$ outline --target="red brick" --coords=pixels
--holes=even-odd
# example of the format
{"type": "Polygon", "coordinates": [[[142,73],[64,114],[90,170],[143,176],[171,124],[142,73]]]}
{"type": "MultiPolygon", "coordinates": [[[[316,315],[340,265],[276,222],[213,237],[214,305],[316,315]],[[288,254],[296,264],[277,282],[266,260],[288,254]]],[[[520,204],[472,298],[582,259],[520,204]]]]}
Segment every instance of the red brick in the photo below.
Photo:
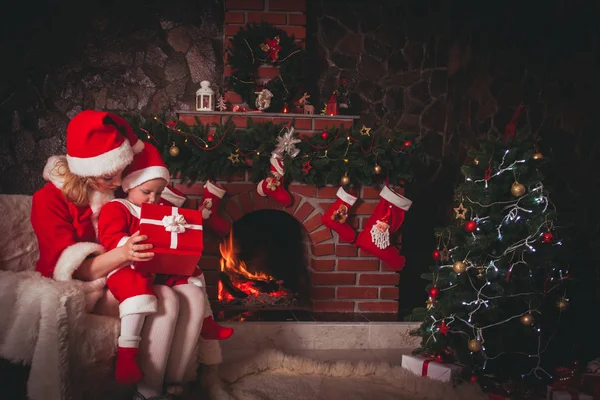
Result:
{"type": "Polygon", "coordinates": [[[226,183],[222,185],[226,191],[228,195],[235,195],[252,191],[256,189],[256,184],[252,183],[226,183]]]}
{"type": "Polygon", "coordinates": [[[208,298],[211,300],[216,300],[218,297],[218,286],[214,285],[215,286],[207,286],[206,290],[208,298]]]}
{"type": "Polygon", "coordinates": [[[269,10],[274,11],[299,11],[306,12],[306,0],[269,0],[269,10]]]}
{"type": "Polygon", "coordinates": [[[224,67],[224,76],[226,77],[231,76],[233,72],[232,71],[232,67],[227,65],[227,66],[224,67]]]}
{"type": "Polygon", "coordinates": [[[224,35],[227,36],[235,36],[243,26],[244,25],[236,25],[228,24],[224,26],[224,35]]]}
{"type": "MultiPolygon", "coordinates": [[[[228,91],[226,91],[224,97],[225,101],[235,105],[243,103],[243,100],[240,95],[234,92],[228,91]]],[[[247,126],[245,124],[246,118],[242,118],[244,119],[244,125],[239,125],[234,121],[237,127],[238,126],[243,127],[247,126]]],[[[234,119],[237,118],[241,118],[239,117],[234,117],[234,119]]]]}
{"type": "Polygon", "coordinates": [[[321,208],[322,209],[324,213],[331,207],[334,202],[335,201],[330,201],[332,202],[320,202],[318,203],[321,208]]]}
{"type": "Polygon", "coordinates": [[[359,219],[355,218],[350,218],[348,222],[347,223],[356,230],[359,230],[360,226],[360,222],[359,219]]]}
{"type": "Polygon", "coordinates": [[[310,234],[311,239],[313,243],[318,244],[323,242],[332,238],[332,236],[331,232],[328,228],[324,228],[310,234]]]}
{"type": "Polygon", "coordinates": [[[311,295],[312,299],[334,299],[335,297],[335,287],[322,287],[318,286],[316,287],[312,287],[311,290],[311,295]]]}
{"type": "Polygon", "coordinates": [[[288,25],[306,25],[306,15],[304,14],[288,14],[288,25]]]}
{"type": "Polygon", "coordinates": [[[220,257],[208,256],[204,256],[206,257],[202,257],[198,265],[203,271],[210,270],[220,270],[220,257]]]}
{"type": "Polygon", "coordinates": [[[260,12],[252,12],[248,14],[248,23],[254,22],[259,23],[262,21],[275,25],[285,25],[287,22],[287,13],[260,12]]]}
{"type": "Polygon", "coordinates": [[[356,274],[350,273],[313,273],[311,278],[313,285],[354,285],[356,281],[356,274]]]}
{"type": "Polygon", "coordinates": [[[189,126],[193,126],[198,124],[196,117],[204,125],[208,124],[210,125],[214,123],[220,124],[221,120],[220,116],[216,115],[209,115],[187,114],[182,114],[178,117],[180,121],[189,126]]]}
{"type": "Polygon", "coordinates": [[[322,219],[321,221],[322,215],[320,214],[314,214],[314,215],[305,221],[303,223],[304,226],[307,231],[307,232],[311,233],[312,232],[321,226],[322,226],[322,219]]]}
{"type": "Polygon", "coordinates": [[[358,206],[353,209],[354,214],[359,215],[371,215],[377,206],[378,202],[361,202],[358,206]]]}
{"type": "Polygon", "coordinates": [[[262,66],[258,68],[258,77],[260,78],[264,78],[269,79],[275,77],[279,75],[279,68],[267,66],[262,66]]]}
{"type": "Polygon", "coordinates": [[[226,203],[225,209],[227,213],[231,218],[234,222],[240,218],[244,215],[244,213],[238,204],[233,200],[231,200],[226,203]]]}
{"type": "Polygon", "coordinates": [[[291,196],[293,197],[293,201],[291,205],[288,207],[286,207],[282,210],[293,216],[296,209],[297,208],[300,201],[295,196],[291,196]]]}
{"type": "Polygon", "coordinates": [[[368,186],[363,186],[362,191],[362,193],[360,197],[363,199],[380,199],[379,194],[381,190],[379,188],[368,186]]]}
{"type": "Polygon", "coordinates": [[[337,270],[342,271],[379,271],[379,262],[376,260],[352,259],[339,259],[338,261],[337,270]]]}
{"type": "Polygon", "coordinates": [[[286,32],[290,38],[292,35],[296,39],[305,39],[306,37],[306,28],[302,26],[280,26],[279,28],[286,32]]]}
{"type": "Polygon", "coordinates": [[[400,275],[397,273],[364,273],[359,275],[359,285],[398,285],[399,283],[400,275]]]}
{"type": "Polygon", "coordinates": [[[224,20],[226,24],[244,24],[246,23],[245,18],[245,13],[241,12],[226,12],[225,15],[225,20],[224,20]]]}
{"type": "Polygon", "coordinates": [[[346,128],[350,127],[352,124],[352,119],[340,119],[333,116],[329,118],[319,118],[314,120],[314,130],[322,130],[333,127],[338,127],[342,125],[346,128]]]}
{"type": "Polygon", "coordinates": [[[381,287],[379,290],[379,298],[382,299],[386,299],[393,300],[398,299],[399,293],[399,288],[395,287],[381,287]]]}
{"type": "Polygon", "coordinates": [[[337,198],[336,194],[339,188],[336,186],[327,186],[325,187],[319,188],[317,193],[317,197],[324,198],[337,198]]]}
{"type": "Polygon", "coordinates": [[[311,185],[297,184],[290,184],[288,188],[289,191],[304,196],[310,197],[314,197],[316,194],[317,190],[316,186],[311,185]]]}
{"type": "Polygon", "coordinates": [[[271,118],[274,124],[284,124],[290,126],[293,120],[294,126],[297,129],[303,129],[308,130],[312,129],[312,120],[308,118],[288,117],[290,118],[284,117],[271,118]]]}
{"type": "Polygon", "coordinates": [[[254,202],[252,198],[251,197],[249,192],[245,192],[245,193],[240,194],[239,198],[240,204],[241,205],[244,212],[247,213],[254,211],[254,202]]]}
{"type": "Polygon", "coordinates": [[[318,244],[313,246],[313,255],[316,256],[334,255],[335,251],[335,248],[333,243],[326,243],[324,244],[318,244]]]}
{"type": "Polygon", "coordinates": [[[394,313],[398,312],[398,302],[394,301],[382,301],[378,302],[358,302],[358,310],[362,312],[373,312],[390,313],[394,313]]]}
{"type": "Polygon", "coordinates": [[[198,207],[199,199],[193,198],[187,198],[184,203],[183,206],[183,208],[192,209],[197,209],[198,207]]]}
{"type": "MultiPolygon", "coordinates": [[[[234,123],[236,127],[243,128],[247,127],[247,123],[248,117],[244,116],[233,116],[232,118],[232,122],[234,123]]],[[[241,96],[240,99],[241,101],[241,96]]]]}
{"type": "Polygon", "coordinates": [[[219,181],[224,181],[228,182],[235,181],[246,181],[246,171],[244,170],[239,170],[235,172],[234,172],[227,176],[218,176],[217,179],[219,181]]]}
{"type": "Polygon", "coordinates": [[[359,253],[358,256],[362,258],[372,259],[376,259],[376,257],[369,253],[364,251],[363,249],[359,249],[359,253]]]}
{"type": "Polygon", "coordinates": [[[264,0],[226,0],[225,6],[227,10],[264,10],[264,0]]]}
{"type": "Polygon", "coordinates": [[[219,240],[215,238],[214,240],[207,239],[207,236],[211,236],[212,232],[207,235],[205,234],[204,246],[203,253],[205,255],[210,255],[219,256],[220,258],[220,253],[219,246],[220,242],[219,240]]]}
{"type": "Polygon", "coordinates": [[[378,294],[378,289],[375,287],[338,287],[337,289],[336,298],[341,299],[376,299],[378,294]]]}
{"type": "Polygon", "coordinates": [[[204,273],[204,277],[206,281],[207,285],[208,284],[214,285],[212,284],[217,284],[219,280],[219,271],[205,271],[204,273]]]}
{"type": "Polygon", "coordinates": [[[314,207],[309,203],[308,202],[304,202],[296,211],[294,215],[298,221],[302,222],[303,221],[314,211],[314,207]]]}
{"type": "Polygon", "coordinates": [[[341,257],[356,257],[358,254],[358,248],[354,246],[350,245],[344,245],[338,244],[336,247],[336,256],[341,257]]]}
{"type": "Polygon", "coordinates": [[[325,260],[319,259],[312,259],[311,262],[311,266],[313,270],[318,271],[333,271],[335,267],[336,260],[330,259],[325,260]]]}
{"type": "Polygon", "coordinates": [[[177,184],[175,185],[175,189],[181,192],[185,195],[191,195],[202,196],[204,192],[204,190],[203,183],[194,183],[189,185],[187,184],[177,184]]]}
{"type": "Polygon", "coordinates": [[[354,301],[313,301],[313,312],[354,312],[354,301]]]}

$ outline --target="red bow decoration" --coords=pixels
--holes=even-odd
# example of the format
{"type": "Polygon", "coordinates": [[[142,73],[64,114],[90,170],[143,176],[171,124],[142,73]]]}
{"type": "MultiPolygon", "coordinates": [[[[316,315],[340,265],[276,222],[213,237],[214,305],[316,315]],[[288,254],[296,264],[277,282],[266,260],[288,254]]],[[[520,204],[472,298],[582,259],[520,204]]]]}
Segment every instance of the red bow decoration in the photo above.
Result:
{"type": "Polygon", "coordinates": [[[272,62],[275,62],[278,58],[278,53],[283,48],[279,45],[280,41],[279,35],[273,39],[267,38],[265,43],[260,45],[261,50],[267,53],[267,57],[271,59],[272,62]]]}
{"type": "Polygon", "coordinates": [[[176,128],[178,123],[177,122],[177,121],[172,120],[170,121],[166,124],[167,127],[171,129],[175,129],[176,128]]]}
{"type": "Polygon", "coordinates": [[[504,137],[504,142],[505,142],[509,139],[507,138],[512,138],[515,136],[516,132],[516,128],[518,119],[522,110],[527,110],[526,107],[521,104],[517,108],[513,116],[508,124],[506,125],[504,137]]]}

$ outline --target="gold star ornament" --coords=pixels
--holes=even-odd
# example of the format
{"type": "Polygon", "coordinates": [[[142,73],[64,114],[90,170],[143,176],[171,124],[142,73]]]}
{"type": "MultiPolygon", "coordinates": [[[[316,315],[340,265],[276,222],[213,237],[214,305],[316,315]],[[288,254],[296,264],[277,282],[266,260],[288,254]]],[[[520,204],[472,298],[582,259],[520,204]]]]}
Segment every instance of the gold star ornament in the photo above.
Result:
{"type": "Polygon", "coordinates": [[[364,125],[363,125],[360,130],[361,137],[362,136],[370,136],[370,132],[371,128],[368,128],[364,125]]]}
{"type": "Polygon", "coordinates": [[[434,304],[434,302],[430,297],[426,302],[426,306],[428,310],[432,308],[434,304]]]}
{"type": "Polygon", "coordinates": [[[467,209],[466,209],[461,201],[460,205],[456,208],[454,208],[455,215],[455,219],[461,219],[465,220],[466,219],[466,215],[467,209]]]}
{"type": "Polygon", "coordinates": [[[232,164],[238,163],[240,162],[239,158],[239,154],[234,153],[230,153],[230,155],[228,157],[232,164]]]}

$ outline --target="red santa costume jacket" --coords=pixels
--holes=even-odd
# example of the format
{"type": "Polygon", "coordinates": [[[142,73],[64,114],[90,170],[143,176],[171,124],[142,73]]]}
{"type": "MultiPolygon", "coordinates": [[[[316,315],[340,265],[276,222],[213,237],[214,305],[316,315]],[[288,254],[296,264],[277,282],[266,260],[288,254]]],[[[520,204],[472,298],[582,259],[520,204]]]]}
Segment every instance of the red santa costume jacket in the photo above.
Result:
{"type": "Polygon", "coordinates": [[[74,272],[87,257],[104,253],[105,248],[96,242],[96,231],[99,212],[103,205],[113,198],[113,193],[93,192],[90,196],[89,205],[79,207],[63,195],[61,188],[63,183],[61,178],[52,173],[56,163],[63,155],[49,158],[42,176],[49,182],[33,195],[31,218],[32,226],[37,237],[40,255],[36,265],[36,270],[44,276],[58,280],[70,280],[74,272]]]}

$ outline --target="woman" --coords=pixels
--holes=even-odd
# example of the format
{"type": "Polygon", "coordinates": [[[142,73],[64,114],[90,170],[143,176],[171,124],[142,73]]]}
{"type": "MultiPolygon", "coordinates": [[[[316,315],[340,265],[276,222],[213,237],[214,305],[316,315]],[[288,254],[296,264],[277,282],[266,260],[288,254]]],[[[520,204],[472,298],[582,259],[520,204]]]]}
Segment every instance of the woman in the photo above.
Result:
{"type": "MultiPolygon", "coordinates": [[[[73,279],[102,282],[109,273],[132,262],[141,262],[153,258],[152,245],[143,243],[148,237],[134,234],[123,246],[107,251],[96,242],[98,216],[103,205],[114,198],[114,192],[121,184],[121,175],[126,166],[132,162],[134,155],[141,152],[144,146],[125,120],[111,113],[87,110],[80,113],[71,120],[67,128],[67,156],[50,157],[44,170],[44,178],[49,182],[33,196],[31,222],[38,241],[40,257],[35,268],[44,276],[64,281],[73,279]]],[[[179,297],[167,286],[155,286],[157,298],[157,312],[150,317],[142,335],[150,338],[149,341],[163,341],[171,343],[174,325],[191,321],[181,321],[179,297]]],[[[169,399],[163,393],[162,381],[165,361],[161,359],[169,355],[152,354],[144,349],[140,349],[141,363],[147,367],[142,369],[145,375],[137,386],[136,399],[169,399]]]]}

